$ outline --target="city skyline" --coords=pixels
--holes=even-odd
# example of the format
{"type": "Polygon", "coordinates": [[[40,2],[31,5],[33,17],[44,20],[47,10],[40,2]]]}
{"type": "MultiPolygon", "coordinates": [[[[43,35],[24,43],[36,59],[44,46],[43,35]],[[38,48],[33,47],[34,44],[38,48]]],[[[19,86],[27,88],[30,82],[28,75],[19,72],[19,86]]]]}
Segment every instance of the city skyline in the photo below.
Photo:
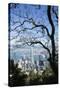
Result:
{"type": "Polygon", "coordinates": [[[9,43],[8,41],[9,57],[8,56],[9,64],[9,85],[12,86],[30,85],[35,85],[52,84],[57,84],[58,82],[58,6],[48,5],[39,5],[27,4],[13,3],[9,3],[8,8],[8,17],[9,21],[8,33],[9,34],[8,37],[9,43]]]}

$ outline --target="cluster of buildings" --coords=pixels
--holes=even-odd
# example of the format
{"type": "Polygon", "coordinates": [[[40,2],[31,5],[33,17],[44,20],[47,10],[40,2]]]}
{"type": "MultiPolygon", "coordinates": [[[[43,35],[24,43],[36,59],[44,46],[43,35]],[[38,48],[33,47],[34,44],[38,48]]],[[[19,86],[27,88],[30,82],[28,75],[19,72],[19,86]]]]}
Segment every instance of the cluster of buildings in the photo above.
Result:
{"type": "MultiPolygon", "coordinates": [[[[41,71],[42,72],[51,65],[49,63],[46,59],[48,59],[43,55],[45,54],[37,53],[34,54],[34,51],[32,47],[31,49],[30,58],[29,56],[25,54],[17,61],[18,65],[18,68],[20,68],[22,72],[28,73],[33,70],[35,73],[38,72],[40,72],[41,75],[41,71]]],[[[17,62],[15,61],[14,61],[15,63],[17,62]]]]}
{"type": "Polygon", "coordinates": [[[23,72],[27,73],[28,75],[29,73],[29,72],[33,70],[36,74],[37,72],[38,71],[41,75],[41,71],[42,73],[48,66],[49,68],[49,62],[47,60],[43,60],[43,57],[40,55],[36,55],[31,59],[25,56],[19,59],[21,60],[18,60],[18,69],[19,67],[22,71],[23,72]],[[32,61],[32,59],[33,59],[33,60],[32,61]]]}

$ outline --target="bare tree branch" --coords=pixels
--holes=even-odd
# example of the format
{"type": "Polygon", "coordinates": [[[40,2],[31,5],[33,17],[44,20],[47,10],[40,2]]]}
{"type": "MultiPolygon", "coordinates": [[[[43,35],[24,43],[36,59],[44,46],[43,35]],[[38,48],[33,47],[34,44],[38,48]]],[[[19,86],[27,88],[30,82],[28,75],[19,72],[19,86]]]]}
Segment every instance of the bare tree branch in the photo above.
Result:
{"type": "MultiPolygon", "coordinates": [[[[28,20],[24,20],[22,24],[21,22],[19,26],[18,24],[14,29],[10,30],[13,31],[17,29],[19,27],[23,26],[25,22],[26,23],[27,22],[31,24],[31,22],[33,26],[30,28],[24,28],[25,30],[29,29],[27,30],[31,30],[37,27],[39,27],[43,30],[44,28],[46,31],[48,36],[50,37],[49,31],[47,27],[45,25],[41,24],[40,25],[36,24],[34,20],[31,18],[28,20]]],[[[16,23],[18,23],[17,21],[16,23]]]]}
{"type": "Polygon", "coordinates": [[[51,54],[49,48],[44,45],[41,41],[29,41],[31,42],[27,42],[25,43],[30,43],[30,45],[35,44],[41,44],[45,50],[46,49],[48,52],[50,56],[51,54]]]}
{"type": "Polygon", "coordinates": [[[58,12],[57,14],[56,9],[55,11],[53,6],[52,10],[55,15],[57,20],[58,20],[58,12]]]}

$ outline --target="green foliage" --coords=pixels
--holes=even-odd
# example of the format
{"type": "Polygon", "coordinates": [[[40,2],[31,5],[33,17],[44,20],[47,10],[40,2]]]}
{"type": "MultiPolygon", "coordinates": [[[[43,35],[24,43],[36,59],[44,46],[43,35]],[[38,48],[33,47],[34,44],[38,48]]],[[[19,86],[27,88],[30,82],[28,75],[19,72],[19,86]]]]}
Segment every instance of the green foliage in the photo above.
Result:
{"type": "Polygon", "coordinates": [[[11,85],[9,86],[14,86],[25,85],[25,80],[27,76],[27,75],[20,71],[22,70],[18,68],[18,64],[14,65],[16,64],[12,63],[14,61],[10,62],[10,67],[11,65],[10,70],[11,71],[9,75],[12,74],[12,77],[8,77],[10,78],[9,84],[11,85]]]}
{"type": "Polygon", "coordinates": [[[39,74],[40,71],[37,71],[35,74],[34,70],[31,70],[29,73],[29,75],[26,75],[24,71],[23,73],[19,67],[18,69],[18,64],[14,64],[14,61],[10,61],[10,71],[9,76],[10,80],[9,81],[10,86],[18,86],[31,85],[35,85],[48,84],[58,83],[58,79],[54,74],[51,68],[46,68],[46,70],[43,70],[42,75],[39,74]],[[12,76],[10,77],[10,73],[12,76]]]}

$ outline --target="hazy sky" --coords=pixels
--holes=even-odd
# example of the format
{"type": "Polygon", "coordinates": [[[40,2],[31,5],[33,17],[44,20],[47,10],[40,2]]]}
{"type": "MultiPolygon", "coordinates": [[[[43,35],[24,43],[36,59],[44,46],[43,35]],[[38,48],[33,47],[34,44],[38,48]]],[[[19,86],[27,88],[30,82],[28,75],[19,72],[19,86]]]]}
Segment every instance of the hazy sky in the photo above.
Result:
{"type": "MultiPolygon", "coordinates": [[[[19,27],[16,27],[21,24],[19,23],[23,23],[24,20],[27,20],[27,18],[33,18],[33,20],[34,20],[36,24],[44,24],[46,27],[47,25],[47,27],[49,31],[50,34],[51,32],[51,27],[48,20],[47,13],[47,6],[42,5],[38,5],[24,4],[16,4],[16,7],[15,4],[10,4],[10,6],[9,15],[10,22],[9,26],[10,24],[9,29],[10,35],[10,39],[13,39],[11,40],[10,41],[10,46],[12,55],[14,51],[16,54],[18,51],[19,54],[19,50],[15,47],[17,46],[21,46],[19,48],[23,47],[23,45],[22,45],[25,40],[31,39],[32,41],[32,38],[37,38],[37,40],[41,40],[44,44],[47,40],[48,39],[49,39],[47,36],[46,32],[45,35],[42,39],[41,36],[42,38],[42,33],[40,32],[41,28],[37,27],[39,28],[35,28],[32,30],[27,30],[23,32],[23,31],[20,30],[23,30],[25,28],[29,28],[33,27],[33,24],[28,22],[25,22],[23,26],[19,27]],[[20,33],[18,37],[18,35],[17,30],[18,32],[21,31],[20,33]],[[16,42],[20,40],[22,42],[16,42]],[[16,49],[17,51],[17,52],[15,51],[16,49]]],[[[56,31],[55,34],[55,38],[57,38],[58,34],[58,28],[55,22],[54,23],[56,31]]],[[[53,20],[54,22],[56,18],[55,17],[53,13],[52,14],[53,20]]],[[[37,44],[39,45],[34,45],[37,47],[42,48],[41,45],[37,44]]],[[[57,6],[53,6],[55,7],[56,10],[57,8],[57,6]]],[[[13,55],[12,56],[13,58],[13,55]]]]}

